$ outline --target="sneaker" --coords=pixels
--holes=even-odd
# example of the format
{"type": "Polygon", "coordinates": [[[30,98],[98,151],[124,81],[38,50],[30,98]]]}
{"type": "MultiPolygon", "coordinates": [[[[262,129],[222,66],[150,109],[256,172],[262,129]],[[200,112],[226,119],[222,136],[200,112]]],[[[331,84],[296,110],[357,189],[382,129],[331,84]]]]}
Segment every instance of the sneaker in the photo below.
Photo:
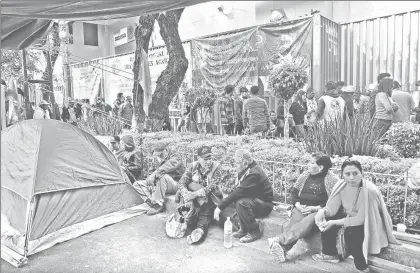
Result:
{"type": "Polygon", "coordinates": [[[148,197],[145,201],[145,202],[148,206],[152,208],[153,206],[153,204],[149,198],[148,197]]]}
{"type": "Polygon", "coordinates": [[[198,242],[203,236],[204,232],[201,228],[197,228],[190,234],[192,235],[187,236],[187,240],[188,244],[192,245],[193,244],[198,242]]]}
{"type": "Polygon", "coordinates": [[[316,254],[312,256],[312,257],[314,261],[327,262],[334,263],[338,263],[340,260],[338,256],[334,256],[326,255],[322,253],[318,254],[316,254]]]}
{"type": "Polygon", "coordinates": [[[151,208],[147,213],[148,216],[156,215],[157,214],[164,211],[164,206],[162,205],[156,204],[152,204],[151,208]]]}
{"type": "Polygon", "coordinates": [[[270,254],[273,254],[278,262],[280,263],[284,263],[286,260],[286,252],[282,246],[280,245],[276,239],[277,238],[270,238],[268,239],[270,250],[270,254]]]}
{"type": "Polygon", "coordinates": [[[371,271],[369,267],[364,270],[358,270],[358,272],[365,273],[370,273],[371,271]]]}
{"type": "Polygon", "coordinates": [[[255,241],[261,238],[262,237],[262,233],[261,231],[262,229],[261,224],[260,222],[258,226],[255,230],[251,231],[245,236],[241,238],[240,237],[240,242],[243,243],[250,243],[255,241]]]}
{"type": "Polygon", "coordinates": [[[237,230],[239,231],[233,233],[233,237],[239,239],[247,235],[248,234],[244,231],[240,229],[241,230],[237,230]]]}

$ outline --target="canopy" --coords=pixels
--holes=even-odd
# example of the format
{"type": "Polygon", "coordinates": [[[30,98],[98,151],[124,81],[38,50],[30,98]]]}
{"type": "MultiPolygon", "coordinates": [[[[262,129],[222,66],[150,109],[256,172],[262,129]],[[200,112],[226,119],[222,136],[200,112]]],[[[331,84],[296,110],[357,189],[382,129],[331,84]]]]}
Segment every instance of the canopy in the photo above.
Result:
{"type": "Polygon", "coordinates": [[[132,17],[148,14],[161,12],[185,7],[208,1],[202,0],[181,0],[159,1],[121,0],[82,0],[78,1],[70,0],[1,0],[1,45],[2,49],[22,49],[32,44],[38,39],[45,37],[52,26],[52,20],[85,21],[105,20],[132,17]]]}

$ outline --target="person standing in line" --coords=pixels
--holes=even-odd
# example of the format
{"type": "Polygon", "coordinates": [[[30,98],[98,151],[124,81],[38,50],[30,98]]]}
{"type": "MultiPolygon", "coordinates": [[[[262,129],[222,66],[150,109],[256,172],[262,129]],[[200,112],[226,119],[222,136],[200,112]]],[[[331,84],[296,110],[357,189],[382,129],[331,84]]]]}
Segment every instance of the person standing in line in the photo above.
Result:
{"type": "Polygon", "coordinates": [[[308,126],[312,126],[316,118],[317,103],[314,90],[312,88],[308,88],[308,89],[306,92],[306,98],[307,112],[305,118],[305,125],[308,126]]]}
{"type": "Polygon", "coordinates": [[[235,130],[237,134],[241,135],[244,128],[243,119],[243,105],[248,95],[248,89],[245,87],[241,87],[239,91],[240,92],[239,96],[235,101],[234,107],[235,111],[235,130]]]}
{"type": "Polygon", "coordinates": [[[49,104],[47,101],[43,100],[42,100],[39,105],[39,106],[40,107],[35,110],[33,119],[50,119],[50,115],[48,109],[49,104]]]}
{"type": "Polygon", "coordinates": [[[284,113],[284,102],[283,100],[279,100],[279,103],[276,110],[277,114],[277,120],[276,124],[277,128],[275,136],[278,137],[284,137],[285,116],[284,113]]]}
{"type": "Polygon", "coordinates": [[[224,94],[220,101],[220,111],[221,121],[225,134],[230,135],[232,135],[234,130],[234,102],[232,97],[233,95],[234,90],[234,86],[232,85],[227,85],[225,88],[224,94]]]}
{"type": "Polygon", "coordinates": [[[342,118],[345,110],[345,103],[344,99],[339,96],[335,82],[329,81],[326,85],[327,90],[323,96],[319,99],[317,109],[317,120],[323,121],[324,120],[330,121],[335,119],[333,118],[342,118]]]}
{"type": "Polygon", "coordinates": [[[393,123],[406,122],[410,122],[411,111],[415,108],[415,103],[412,96],[409,92],[406,92],[401,90],[401,86],[398,81],[394,81],[393,86],[392,96],[391,97],[394,102],[398,105],[398,110],[394,113],[393,118],[393,123]]]}
{"type": "Polygon", "coordinates": [[[119,115],[124,123],[124,128],[126,129],[130,129],[131,127],[132,119],[134,111],[132,103],[132,100],[130,96],[127,96],[125,101],[126,102],[122,104],[119,110],[119,115]]]}
{"type": "Polygon", "coordinates": [[[293,116],[294,124],[295,122],[295,127],[293,128],[293,132],[295,136],[299,137],[299,136],[303,135],[304,129],[304,123],[305,117],[307,113],[307,108],[305,100],[305,91],[303,90],[298,90],[293,103],[291,105],[289,109],[289,113],[293,116]]]}
{"type": "Polygon", "coordinates": [[[124,98],[123,93],[118,93],[117,95],[117,99],[114,101],[113,114],[114,117],[118,117],[118,116],[120,109],[121,106],[124,102],[124,98]]]}
{"type": "Polygon", "coordinates": [[[378,92],[375,98],[375,116],[374,116],[376,123],[375,127],[380,133],[381,137],[388,131],[392,124],[393,117],[393,113],[397,111],[399,107],[391,98],[393,86],[393,80],[389,78],[385,78],[380,81],[378,88],[378,92]]]}
{"type": "MultiPolygon", "coordinates": [[[[341,88],[341,99],[342,97],[346,104],[345,108],[346,112],[349,117],[352,117],[354,113],[354,95],[356,90],[354,86],[349,85],[341,88]]],[[[346,117],[346,115],[343,116],[346,117]]]]}
{"type": "Polygon", "coordinates": [[[268,106],[265,100],[259,97],[258,98],[259,88],[256,86],[251,86],[251,97],[244,102],[243,110],[244,120],[244,125],[249,128],[251,134],[264,133],[268,131],[270,126],[270,118],[268,110],[268,106]]]}
{"type": "Polygon", "coordinates": [[[373,117],[374,119],[376,110],[375,108],[376,106],[375,99],[377,94],[379,93],[378,88],[379,84],[382,79],[389,78],[391,77],[391,74],[387,73],[380,73],[377,78],[377,84],[375,89],[370,92],[369,109],[369,111],[372,119],[373,117]]]}

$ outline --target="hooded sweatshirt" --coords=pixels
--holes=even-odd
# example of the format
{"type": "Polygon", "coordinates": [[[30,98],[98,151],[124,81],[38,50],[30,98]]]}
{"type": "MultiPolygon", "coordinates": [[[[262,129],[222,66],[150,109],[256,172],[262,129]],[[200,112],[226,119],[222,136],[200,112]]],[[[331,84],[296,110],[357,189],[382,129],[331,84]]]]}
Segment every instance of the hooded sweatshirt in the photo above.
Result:
{"type": "Polygon", "coordinates": [[[346,103],[343,98],[340,97],[337,90],[333,89],[335,90],[328,90],[319,100],[317,110],[317,116],[318,116],[320,120],[329,119],[338,114],[343,115],[345,110],[346,103]]]}

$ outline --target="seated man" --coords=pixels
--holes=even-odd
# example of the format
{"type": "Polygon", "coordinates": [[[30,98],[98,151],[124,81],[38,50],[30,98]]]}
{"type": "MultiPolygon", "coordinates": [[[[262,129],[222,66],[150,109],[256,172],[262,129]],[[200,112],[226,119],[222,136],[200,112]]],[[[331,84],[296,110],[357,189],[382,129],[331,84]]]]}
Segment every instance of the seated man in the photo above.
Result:
{"type": "Polygon", "coordinates": [[[134,141],[133,136],[129,135],[126,135],[122,137],[123,146],[124,148],[120,156],[118,156],[118,160],[122,168],[126,172],[132,184],[137,180],[141,179],[143,167],[143,155],[142,150],[136,149],[134,141]]]}
{"type": "Polygon", "coordinates": [[[185,167],[182,160],[173,155],[168,149],[166,143],[157,143],[153,152],[153,156],[158,166],[150,176],[145,180],[136,181],[133,186],[151,208],[147,213],[149,216],[157,214],[164,210],[164,199],[166,194],[175,194],[179,188],[177,183],[185,171],[185,167]],[[152,191],[154,185],[156,187],[155,191],[152,191]]]}
{"type": "Polygon", "coordinates": [[[120,141],[121,141],[119,136],[111,136],[109,141],[110,145],[110,149],[112,152],[116,157],[119,162],[120,162],[121,158],[121,154],[122,155],[124,151],[121,147],[121,145],[120,141]]]}
{"type": "Polygon", "coordinates": [[[194,216],[188,219],[185,219],[189,226],[196,226],[191,235],[187,236],[187,243],[192,244],[196,243],[205,238],[208,231],[209,224],[211,223],[214,210],[218,201],[222,196],[215,183],[214,182],[218,177],[220,164],[211,160],[212,155],[211,148],[206,146],[203,146],[197,150],[198,160],[192,163],[182,177],[180,183],[180,191],[185,203],[185,206],[197,212],[194,216]]]}
{"type": "Polygon", "coordinates": [[[240,230],[232,234],[234,238],[239,238],[241,243],[247,243],[252,242],[261,238],[261,231],[256,219],[268,216],[271,212],[273,208],[273,190],[272,186],[263,170],[257,164],[253,159],[250,152],[244,149],[240,149],[236,151],[234,159],[238,173],[236,184],[237,188],[227,197],[220,201],[214,213],[214,218],[219,221],[221,212],[230,205],[235,202],[236,212],[239,219],[240,230]]]}

